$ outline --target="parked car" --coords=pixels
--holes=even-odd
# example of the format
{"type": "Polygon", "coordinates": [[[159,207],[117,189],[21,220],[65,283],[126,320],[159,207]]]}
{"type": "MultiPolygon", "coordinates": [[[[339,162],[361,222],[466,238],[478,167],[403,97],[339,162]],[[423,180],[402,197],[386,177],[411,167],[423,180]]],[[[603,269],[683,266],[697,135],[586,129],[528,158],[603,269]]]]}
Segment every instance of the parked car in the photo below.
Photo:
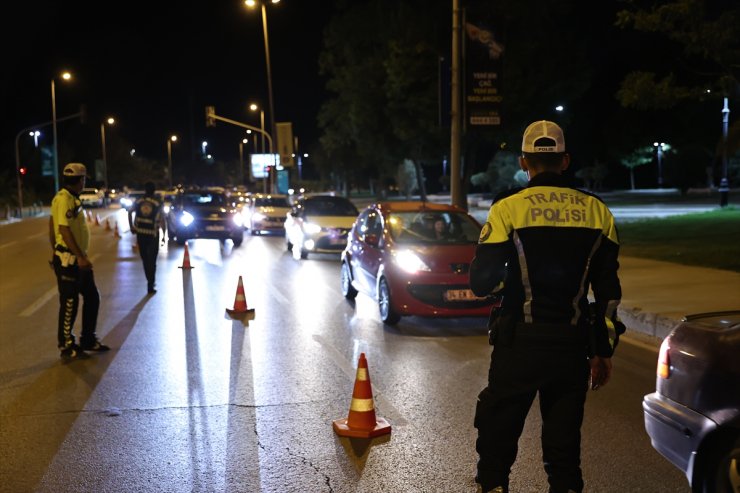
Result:
{"type": "Polygon", "coordinates": [[[352,202],[343,197],[327,195],[317,195],[299,199],[293,206],[288,213],[284,224],[287,250],[292,251],[295,258],[306,259],[310,252],[329,253],[340,253],[345,247],[347,243],[347,236],[359,212],[352,202]]]}
{"type": "Polygon", "coordinates": [[[644,397],[643,404],[645,427],[654,448],[684,473],[694,492],[711,493],[739,492],[740,485],[740,311],[690,315],[684,318],[663,341],[659,353],[657,368],[656,391],[644,397]]]}
{"type": "Polygon", "coordinates": [[[254,194],[242,210],[245,227],[250,230],[251,235],[257,235],[263,232],[284,232],[284,225],[287,214],[291,209],[286,195],[266,194],[254,194]]]}
{"type": "Polygon", "coordinates": [[[463,209],[450,205],[411,201],[407,202],[381,202],[370,205],[360,214],[354,224],[345,249],[342,253],[340,274],[341,290],[345,298],[354,299],[359,291],[377,300],[382,322],[395,325],[404,315],[434,316],[439,317],[488,316],[497,299],[476,297],[469,287],[469,269],[480,235],[481,225],[463,209]]]}
{"type": "Polygon", "coordinates": [[[224,240],[231,239],[236,247],[240,246],[243,241],[243,217],[230,202],[223,188],[206,188],[204,189],[188,189],[177,194],[167,215],[168,238],[182,244],[189,239],[198,238],[204,238],[224,240]]]}
{"type": "Polygon", "coordinates": [[[145,192],[142,190],[135,191],[130,191],[123,197],[121,197],[119,201],[122,207],[127,210],[131,210],[137,200],[145,195],[145,192]]]}
{"type": "Polygon", "coordinates": [[[82,203],[83,207],[103,207],[105,204],[105,200],[106,200],[104,191],[102,189],[94,188],[83,188],[79,196],[80,200],[82,203]]]}

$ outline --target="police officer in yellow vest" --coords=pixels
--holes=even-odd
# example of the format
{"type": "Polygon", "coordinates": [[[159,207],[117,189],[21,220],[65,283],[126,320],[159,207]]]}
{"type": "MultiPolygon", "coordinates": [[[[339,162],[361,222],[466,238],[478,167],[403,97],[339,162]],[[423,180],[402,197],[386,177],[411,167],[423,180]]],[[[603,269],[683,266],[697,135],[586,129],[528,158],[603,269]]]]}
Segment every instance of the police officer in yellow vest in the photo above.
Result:
{"type": "Polygon", "coordinates": [[[611,357],[624,326],[616,319],[616,310],[621,298],[621,288],[617,273],[619,243],[613,216],[605,204],[595,195],[571,187],[562,175],[570,162],[561,128],[553,122],[539,121],[528,126],[523,136],[520,166],[529,176],[528,187],[501,193],[491,206],[470,271],[470,288],[479,296],[497,295],[502,297],[501,307],[494,309],[489,326],[490,342],[493,346],[487,387],[479,394],[474,423],[479,432],[476,447],[479,457],[476,480],[483,492],[505,493],[509,491],[509,474],[517,454],[517,444],[533,399],[538,395],[542,422],[541,440],[544,465],[551,493],[582,492],[584,486],[580,464],[580,432],[588,386],[595,390],[607,384],[611,374],[611,357]],[[593,294],[594,303],[589,303],[589,289],[593,294]]]}
{"type": "Polygon", "coordinates": [[[57,279],[60,298],[60,306],[58,322],[58,345],[63,359],[82,359],[88,357],[85,351],[106,351],[111,349],[99,341],[96,335],[96,328],[100,299],[99,293],[95,283],[92,264],[87,256],[90,236],[79,195],[85,185],[86,169],[82,163],[68,163],[63,170],[63,186],[52,200],[49,227],[50,242],[53,249],[52,263],[57,279]],[[82,319],[82,326],[79,346],[75,342],[75,338],[72,332],[78,309],[80,294],[83,298],[82,319]]]}
{"type": "Polygon", "coordinates": [[[159,230],[166,231],[166,227],[160,199],[155,194],[155,184],[148,181],[145,185],[145,195],[139,198],[128,211],[128,219],[131,232],[137,235],[137,241],[147,281],[147,290],[150,295],[156,293],[155,285],[156,263],[159,246],[159,230]]]}

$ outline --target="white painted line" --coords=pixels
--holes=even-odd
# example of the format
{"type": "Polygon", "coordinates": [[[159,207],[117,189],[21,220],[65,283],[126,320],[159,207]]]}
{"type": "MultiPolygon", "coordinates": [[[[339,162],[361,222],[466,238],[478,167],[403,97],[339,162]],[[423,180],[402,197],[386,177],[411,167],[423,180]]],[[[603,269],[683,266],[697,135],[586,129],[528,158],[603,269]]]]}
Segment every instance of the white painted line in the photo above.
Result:
{"type": "MultiPolygon", "coordinates": [[[[58,287],[53,287],[45,293],[33,303],[21,312],[19,314],[20,317],[28,317],[32,315],[48,302],[48,301],[58,293],[58,287]]],[[[94,263],[94,261],[99,257],[99,253],[90,257],[90,261],[94,263]]]]}
{"type": "Polygon", "coordinates": [[[16,241],[11,241],[2,245],[0,245],[0,248],[4,248],[12,245],[18,242],[16,241]]]}
{"type": "MultiPolygon", "coordinates": [[[[349,361],[345,359],[339,351],[321,335],[317,334],[313,334],[312,338],[324,348],[334,362],[353,382],[356,377],[356,369],[349,361]]],[[[371,382],[372,389],[376,395],[375,399],[385,411],[386,417],[391,417],[393,426],[403,426],[409,423],[398,410],[391,404],[389,400],[384,397],[384,392],[371,382]]]]}
{"type": "Polygon", "coordinates": [[[57,286],[48,291],[28,307],[19,314],[20,317],[28,317],[33,314],[49,301],[52,297],[58,293],[57,286]]]}

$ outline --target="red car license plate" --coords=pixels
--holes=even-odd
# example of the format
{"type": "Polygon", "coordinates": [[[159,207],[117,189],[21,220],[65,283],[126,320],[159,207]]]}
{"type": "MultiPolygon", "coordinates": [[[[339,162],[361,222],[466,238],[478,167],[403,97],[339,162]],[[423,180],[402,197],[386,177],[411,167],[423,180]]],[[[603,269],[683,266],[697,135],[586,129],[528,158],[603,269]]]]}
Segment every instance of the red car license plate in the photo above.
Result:
{"type": "Polygon", "coordinates": [[[445,301],[470,301],[480,299],[469,289],[460,289],[456,290],[448,290],[444,292],[443,297],[445,301]]]}

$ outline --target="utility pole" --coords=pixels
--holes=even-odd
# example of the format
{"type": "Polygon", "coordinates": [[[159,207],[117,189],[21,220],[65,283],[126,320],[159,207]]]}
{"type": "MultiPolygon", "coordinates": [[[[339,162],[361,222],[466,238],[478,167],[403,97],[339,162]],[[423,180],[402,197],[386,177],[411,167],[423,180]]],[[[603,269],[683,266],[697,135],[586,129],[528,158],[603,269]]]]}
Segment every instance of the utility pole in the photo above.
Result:
{"type": "Polygon", "coordinates": [[[450,159],[450,175],[451,203],[467,210],[467,205],[463,198],[460,175],[461,169],[461,123],[460,119],[461,111],[460,76],[460,36],[461,32],[459,0],[453,0],[452,5],[452,50],[451,73],[451,136],[450,159]]]}

